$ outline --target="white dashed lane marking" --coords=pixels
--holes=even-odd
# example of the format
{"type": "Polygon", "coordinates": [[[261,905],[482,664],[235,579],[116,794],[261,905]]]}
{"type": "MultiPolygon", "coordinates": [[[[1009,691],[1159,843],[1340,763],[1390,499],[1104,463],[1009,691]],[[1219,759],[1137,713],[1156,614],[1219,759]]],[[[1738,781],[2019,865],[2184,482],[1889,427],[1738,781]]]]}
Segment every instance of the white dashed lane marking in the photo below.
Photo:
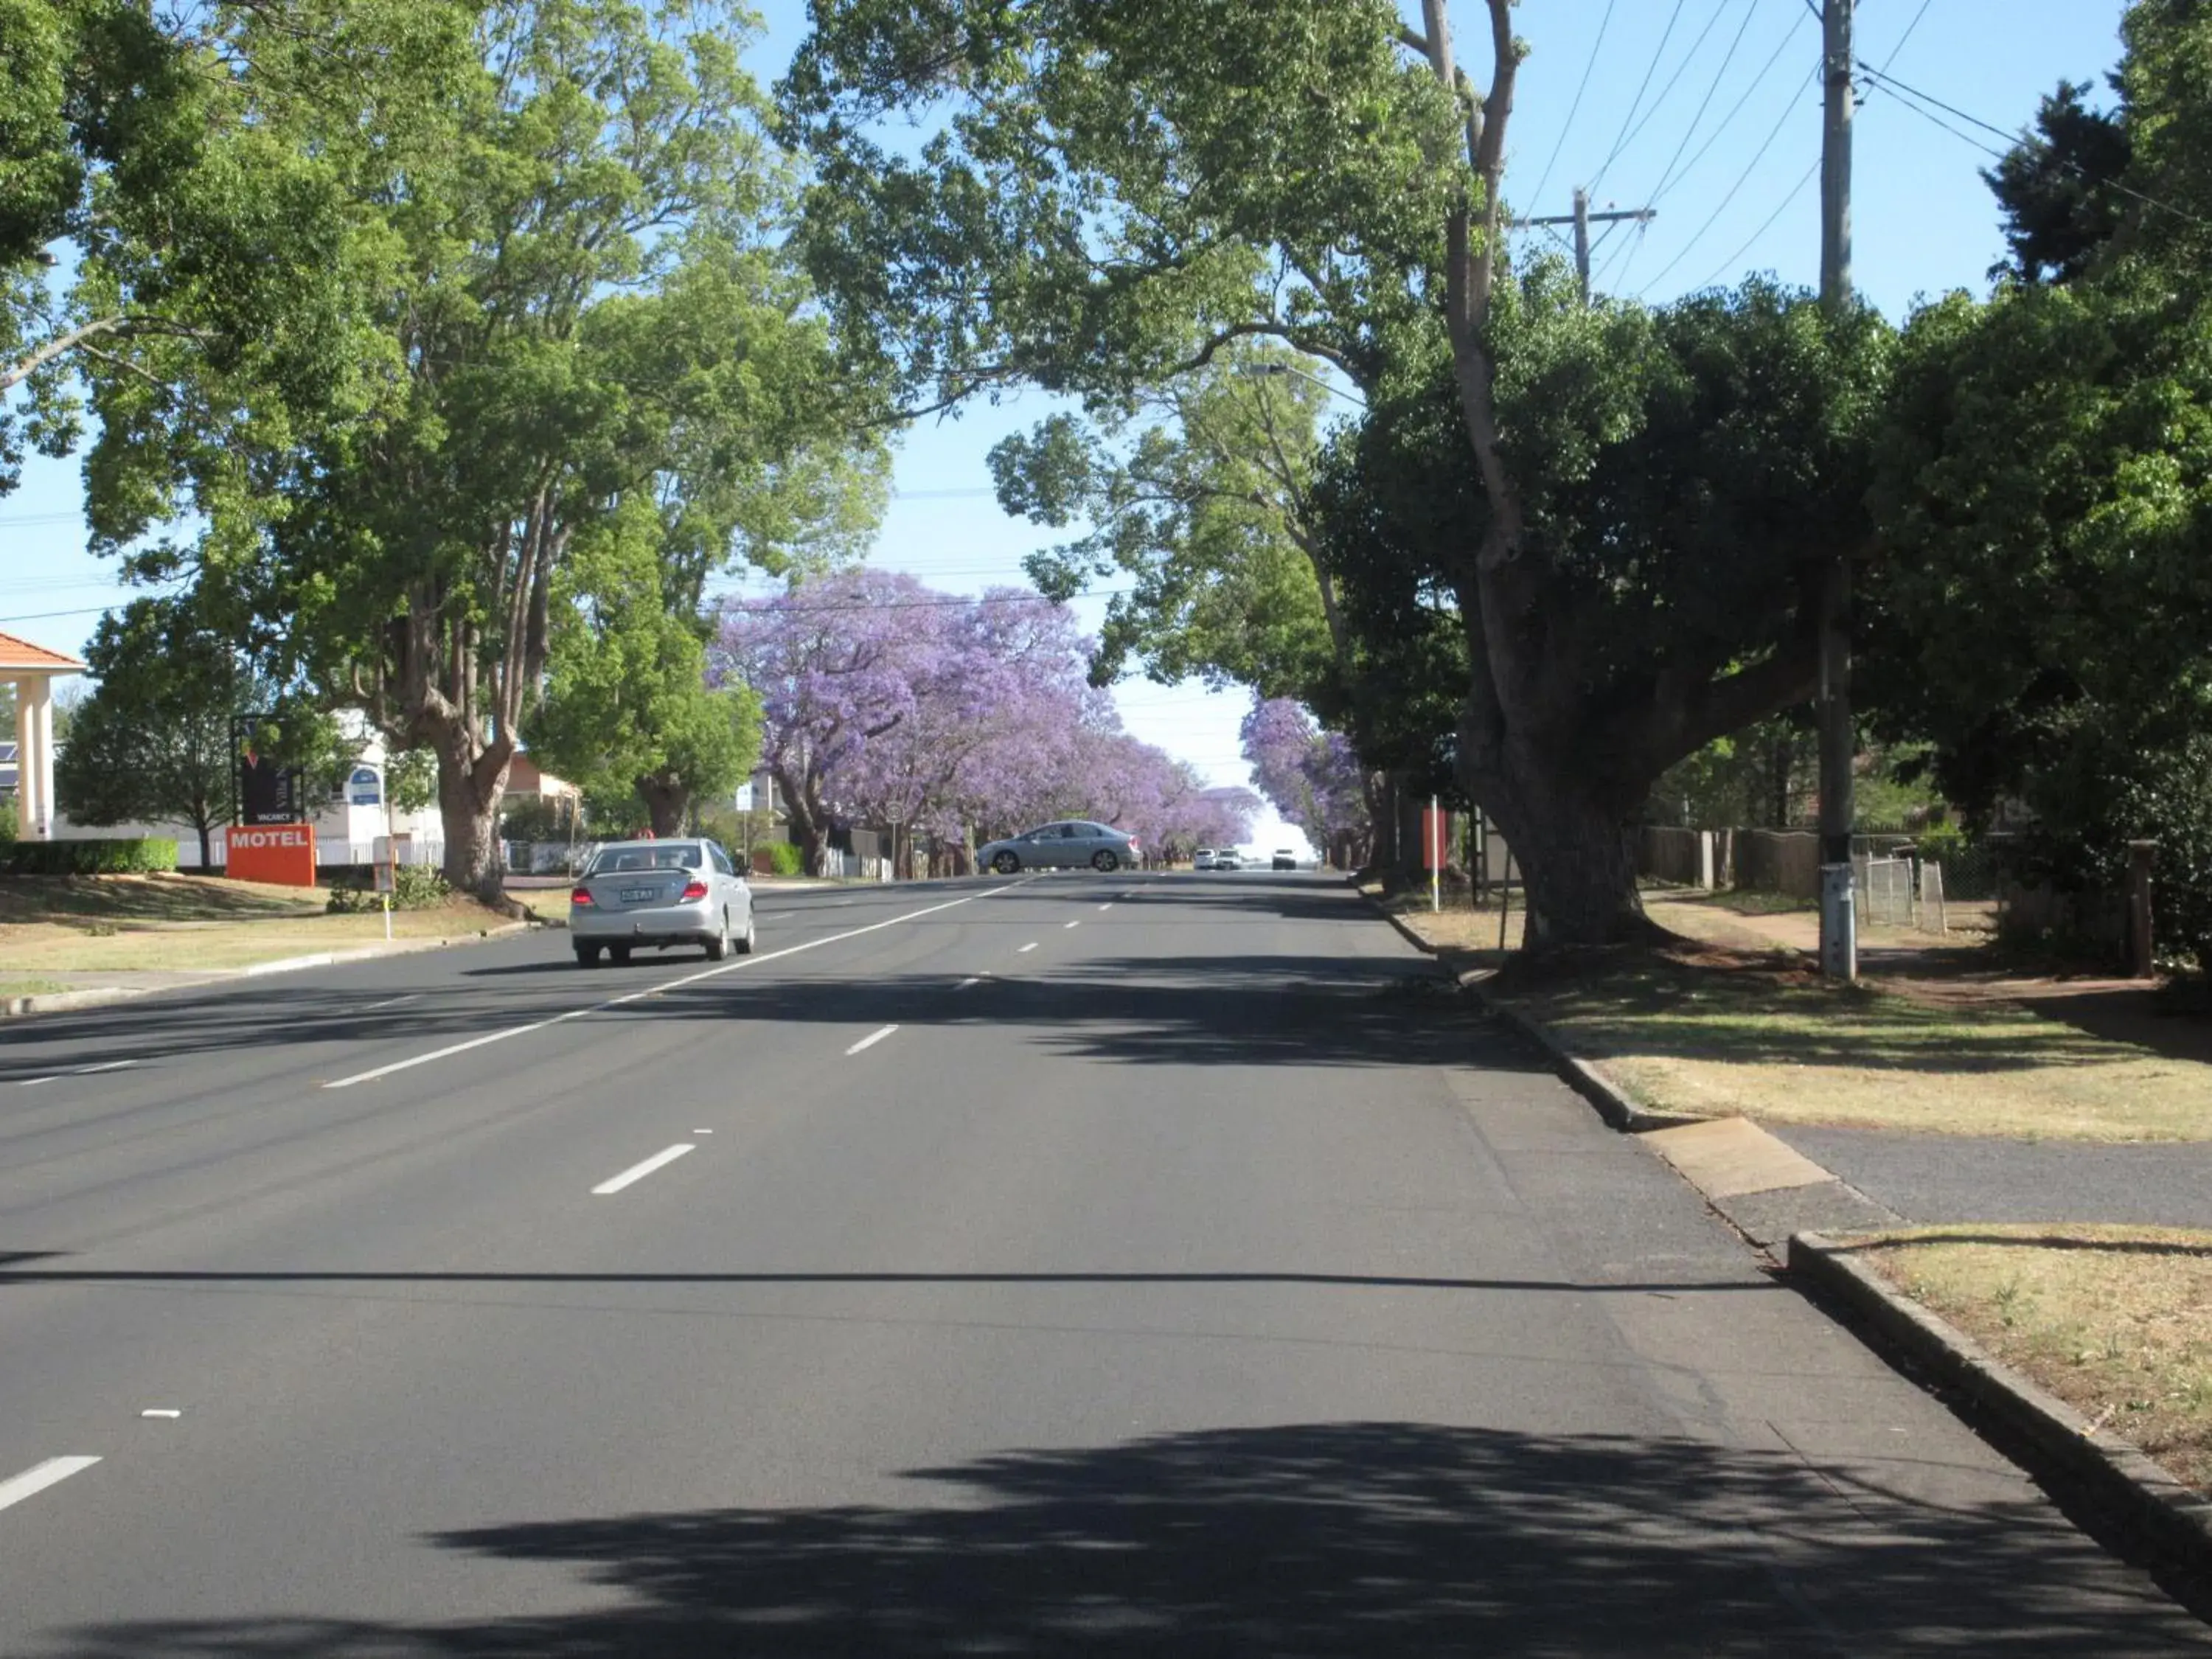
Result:
{"type": "Polygon", "coordinates": [[[895,1024],[885,1025],[851,1045],[845,1052],[848,1056],[859,1054],[881,1042],[897,1030],[899,1027],[895,1024]]]}
{"type": "Polygon", "coordinates": [[[4,1510],[102,1461],[99,1456],[71,1455],[52,1458],[0,1483],[0,1510],[4,1510]]]}
{"type": "Polygon", "coordinates": [[[613,1195],[696,1149],[692,1143],[678,1143],[591,1189],[592,1195],[613,1195]]]}

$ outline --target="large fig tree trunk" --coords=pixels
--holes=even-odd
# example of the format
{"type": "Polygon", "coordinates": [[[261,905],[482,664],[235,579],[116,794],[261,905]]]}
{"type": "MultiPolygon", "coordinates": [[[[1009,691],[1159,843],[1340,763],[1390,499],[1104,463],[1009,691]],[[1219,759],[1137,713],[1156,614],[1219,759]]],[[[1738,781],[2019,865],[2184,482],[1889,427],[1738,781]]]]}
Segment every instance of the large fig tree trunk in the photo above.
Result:
{"type": "Polygon", "coordinates": [[[1629,942],[1656,936],[1661,931],[1644,916],[1638,892],[1628,814],[1616,800],[1577,784],[1559,767],[1524,759],[1518,765],[1508,761],[1490,808],[1521,868],[1527,900],[1526,946],[1532,950],[1629,942]]]}
{"type": "Polygon", "coordinates": [[[503,891],[503,872],[497,845],[497,815],[512,761],[513,746],[501,741],[473,754],[465,732],[450,732],[440,752],[438,787],[441,820],[444,836],[443,877],[454,891],[473,893],[489,903],[498,902],[503,891]]]}
{"type": "Polygon", "coordinates": [[[647,808],[652,830],[656,837],[665,838],[681,834],[690,810],[691,793],[689,785],[664,774],[653,774],[636,779],[634,787],[647,808]]]}

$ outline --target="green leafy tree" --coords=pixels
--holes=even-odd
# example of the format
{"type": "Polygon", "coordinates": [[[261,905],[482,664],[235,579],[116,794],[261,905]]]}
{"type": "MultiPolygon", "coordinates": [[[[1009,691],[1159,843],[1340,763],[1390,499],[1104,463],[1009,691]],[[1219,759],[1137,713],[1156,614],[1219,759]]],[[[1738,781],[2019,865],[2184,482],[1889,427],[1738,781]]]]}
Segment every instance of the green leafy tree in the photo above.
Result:
{"type": "Polygon", "coordinates": [[[2119,229],[2129,204],[2115,185],[2127,167],[2131,149],[2124,118],[2119,112],[2091,109],[2083,101],[2091,86],[2062,81],[2055,93],[2044,98],[2031,134],[1982,175],[1998,200],[2012,258],[1992,268],[1991,277],[2010,276],[2028,283],[2065,282],[2081,275],[2119,229]]]}
{"type": "MultiPolygon", "coordinates": [[[[1379,526],[1452,532],[1416,558],[1411,535],[1385,540],[1406,556],[1376,593],[1455,612],[1462,667],[1448,756],[1465,793],[1492,812],[1526,861],[1534,945],[1612,941],[1644,929],[1623,830],[1663,769],[1711,739],[1808,696],[1814,667],[1802,568],[1865,547],[1862,413],[1881,362],[1880,331],[1856,314],[1831,327],[1811,306],[1755,295],[1683,307],[1665,325],[1618,307],[1584,311],[1553,278],[1523,293],[1500,263],[1501,176],[1522,45],[1512,36],[1510,0],[1483,0],[1487,83],[1479,88],[1455,63],[1446,0],[1424,0],[1418,30],[1387,0],[1229,8],[1206,0],[842,1],[823,6],[782,90],[787,117],[817,163],[804,243],[840,322],[878,348],[918,408],[945,404],[1021,380],[1109,409],[1208,366],[1236,341],[1266,337],[1330,363],[1368,394],[1377,466],[1433,481],[1468,509],[1441,518],[1417,493],[1362,491],[1379,526]],[[948,118],[911,158],[878,142],[885,113],[927,108],[948,118]]],[[[1425,629],[1386,640],[1397,659],[1425,629]]]]}
{"type": "Polygon", "coordinates": [[[2128,11],[2120,71],[2126,165],[2112,182],[2120,222],[2100,252],[2057,266],[2058,284],[2003,283],[1986,303],[1954,294],[1921,310],[1904,332],[1875,502],[1889,556],[1874,599],[1869,681],[1885,735],[1932,743],[1934,769],[1947,794],[1975,815],[2025,807],[2037,866],[2063,883],[2118,885],[2130,837],[2171,840],[2178,851],[2160,878],[2173,902],[2160,909],[2171,945],[2201,955],[2212,937],[2212,867],[2197,853],[2212,805],[2200,739],[2212,702],[2212,298],[2203,279],[2203,226],[2212,219],[2212,12],[2166,0],[2140,0],[2128,11]]]}
{"type": "Polygon", "coordinates": [[[210,597],[283,674],[313,685],[328,702],[364,706],[389,744],[435,754],[447,881],[458,888],[496,894],[495,812],[511,761],[538,714],[552,644],[555,597],[577,547],[639,494],[655,501],[670,560],[688,559],[695,583],[734,556],[775,567],[782,533],[835,533],[857,471],[842,459],[856,397],[779,245],[775,222],[787,179],[738,51],[753,26],[733,5],[693,0],[650,9],[625,0],[500,0],[477,17],[478,64],[435,112],[440,127],[412,137],[403,168],[352,206],[369,224],[380,287],[367,357],[385,378],[380,402],[285,418],[249,404],[243,416],[183,427],[153,415],[112,446],[118,487],[188,501],[209,526],[190,556],[210,597]]]}
{"type": "Polygon", "coordinates": [[[1091,675],[1104,685],[1135,668],[1163,684],[1196,676],[1212,685],[1242,684],[1268,696],[1307,696],[1330,676],[1341,630],[1333,626],[1334,583],[1315,546],[1308,504],[1317,450],[1319,406],[1328,392],[1307,376],[1318,362],[1255,349],[1224,351],[1213,363],[1137,402],[1133,413],[1090,419],[1062,413],[994,447],[990,459],[1003,507],[1054,528],[1081,523],[1088,533],[1028,560],[1030,575],[1048,597],[1065,601],[1097,579],[1131,588],[1110,597],[1091,675]]]}
{"type": "MultiPolygon", "coordinates": [[[[102,420],[206,418],[237,406],[234,396],[188,411],[192,386],[216,376],[234,392],[250,383],[264,414],[289,402],[318,405],[372,396],[378,354],[363,350],[360,303],[383,273],[357,200],[391,176],[392,135],[416,123],[466,59],[465,9],[404,0],[145,6],[132,0],[0,0],[0,494],[15,483],[27,447],[63,455],[83,431],[80,388],[89,384],[102,420]]],[[[144,496],[126,490],[98,497],[94,520],[104,538],[143,519],[144,496]]]]}
{"type": "Polygon", "coordinates": [[[142,599],[104,617],[86,656],[98,688],[78,705],[55,764],[58,804],[76,822],[97,826],[136,822],[182,822],[197,833],[202,866],[212,865],[212,834],[232,821],[238,762],[233,719],[249,711],[274,715],[256,735],[276,759],[299,766],[310,778],[331,775],[349,758],[334,726],[249,672],[233,642],[195,612],[188,600],[142,599]]]}
{"type": "Polygon", "coordinates": [[[546,702],[535,726],[532,752],[554,770],[601,799],[627,785],[636,792],[656,836],[678,834],[695,802],[729,793],[750,774],[760,753],[760,702],[748,687],[708,688],[704,624],[665,588],[669,572],[659,552],[660,522],[651,505],[639,501],[582,544],[563,576],[556,615],[546,702]]]}

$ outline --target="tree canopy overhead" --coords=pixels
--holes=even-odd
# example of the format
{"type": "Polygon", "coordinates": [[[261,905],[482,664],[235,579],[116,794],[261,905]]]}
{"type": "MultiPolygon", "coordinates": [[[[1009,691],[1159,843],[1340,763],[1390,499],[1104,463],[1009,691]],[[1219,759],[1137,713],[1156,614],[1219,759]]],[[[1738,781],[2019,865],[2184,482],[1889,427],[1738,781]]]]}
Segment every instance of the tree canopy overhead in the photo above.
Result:
{"type": "MultiPolygon", "coordinates": [[[[496,0],[475,15],[474,61],[392,141],[400,158],[349,204],[366,226],[351,296],[368,397],[282,406],[215,368],[143,353],[95,378],[103,433],[93,463],[99,509],[116,536],[189,508],[208,526],[194,544],[137,557],[142,573],[190,572],[216,611],[275,664],[335,702],[358,701],[392,744],[436,754],[447,878],[459,887],[495,888],[494,819],[509,763],[536,717],[553,647],[552,605],[580,592],[569,567],[617,522],[649,542],[670,606],[696,617],[708,574],[738,557],[771,569],[863,535],[881,495],[881,446],[849,435],[878,405],[842,368],[781,240],[791,176],[739,55],[754,27],[748,13],[720,0],[496,0]]],[[[287,137],[304,152],[350,144],[343,109],[303,113],[287,137]]]]}
{"type": "MultiPolygon", "coordinates": [[[[1533,944],[1606,942],[1642,924],[1622,830],[1663,769],[1709,738],[1810,694],[1814,665],[1802,578],[1816,560],[1863,549],[1865,415],[1882,368],[1881,330],[1859,313],[1832,325],[1804,299],[1755,289],[1654,316],[1607,303],[1587,310],[1553,272],[1507,269],[1499,230],[1504,145],[1521,58],[1507,0],[1476,5],[1487,77],[1474,80],[1457,65],[1448,0],[1424,0],[1418,30],[1387,0],[1297,0],[1230,8],[1205,0],[827,1],[781,91],[787,130],[817,164],[801,244],[844,329],[875,337],[914,404],[956,402],[1018,380],[1075,395],[1111,416],[1207,370],[1239,342],[1267,337],[1334,366],[1368,395],[1374,439],[1347,439],[1340,499],[1358,531],[1334,536],[1345,570],[1365,574],[1370,617],[1395,605],[1411,625],[1364,643],[1401,685],[1457,706],[1457,720],[1397,735],[1402,753],[1424,745],[1504,827],[1528,867],[1533,944]],[[902,115],[936,127],[910,157],[888,135],[902,115]]],[[[1073,455],[1034,448],[1018,459],[1045,477],[1068,474],[1073,455]]],[[[1394,723],[1410,699],[1385,691],[1394,723]]]]}

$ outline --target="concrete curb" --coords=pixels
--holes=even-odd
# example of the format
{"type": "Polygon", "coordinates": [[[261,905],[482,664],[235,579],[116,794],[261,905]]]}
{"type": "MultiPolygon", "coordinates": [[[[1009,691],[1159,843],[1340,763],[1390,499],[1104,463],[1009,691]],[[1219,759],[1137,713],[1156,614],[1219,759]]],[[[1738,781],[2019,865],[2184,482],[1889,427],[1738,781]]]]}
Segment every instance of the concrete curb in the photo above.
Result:
{"type": "MultiPolygon", "coordinates": [[[[1594,1065],[1571,1053],[1547,1026],[1487,991],[1479,981],[1462,981],[1462,988],[1473,995],[1486,1012],[1498,1018],[1540,1049],[1565,1083],[1588,1101],[1610,1126],[1624,1133],[1637,1133],[1705,1121],[1692,1115],[1655,1112],[1639,1105],[1594,1065]]],[[[1433,958],[1438,951],[1413,928],[1367,893],[1361,893],[1373,908],[1407,941],[1433,958]]]]}
{"type": "Polygon", "coordinates": [[[464,936],[394,942],[390,947],[375,946],[311,954],[251,964],[237,969],[208,970],[204,977],[183,983],[147,988],[118,987],[0,998],[0,1018],[21,1018],[91,1008],[168,994],[203,989],[239,980],[472,945],[545,926],[543,922],[517,921],[495,926],[464,936]]]}
{"type": "Polygon", "coordinates": [[[1835,1297],[1863,1320],[1875,1337],[2015,1435],[2037,1458],[2067,1478],[2120,1527],[2194,1576],[2212,1582],[2212,1501],[2197,1494],[2131,1444],[2098,1438],[2094,1427],[2069,1407],[1989,1355],[1972,1339],[1889,1286],[1875,1271],[1852,1257],[1841,1242],[1819,1232],[1799,1232],[1788,1241],[1787,1272],[1835,1297]]]}

